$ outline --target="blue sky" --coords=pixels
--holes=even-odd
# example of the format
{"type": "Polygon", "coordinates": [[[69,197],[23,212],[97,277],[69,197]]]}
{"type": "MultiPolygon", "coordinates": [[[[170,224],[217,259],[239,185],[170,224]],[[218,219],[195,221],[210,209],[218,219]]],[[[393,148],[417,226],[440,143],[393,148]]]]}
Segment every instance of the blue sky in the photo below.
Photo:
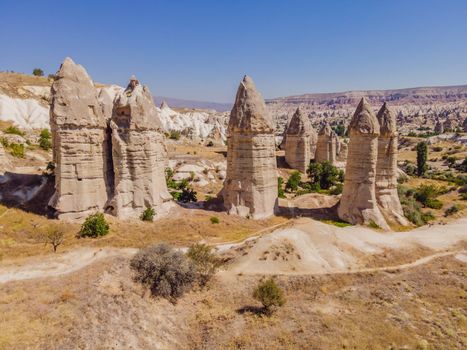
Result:
{"type": "Polygon", "coordinates": [[[228,102],[233,101],[237,85],[245,73],[251,75],[265,98],[313,92],[328,92],[358,89],[379,89],[434,85],[467,84],[467,0],[301,0],[136,1],[132,0],[96,1],[0,0],[0,69],[30,73],[34,67],[41,67],[47,73],[55,73],[64,57],[69,56],[84,66],[96,82],[125,84],[129,75],[134,74],[157,95],[207,101],[228,102]]]}

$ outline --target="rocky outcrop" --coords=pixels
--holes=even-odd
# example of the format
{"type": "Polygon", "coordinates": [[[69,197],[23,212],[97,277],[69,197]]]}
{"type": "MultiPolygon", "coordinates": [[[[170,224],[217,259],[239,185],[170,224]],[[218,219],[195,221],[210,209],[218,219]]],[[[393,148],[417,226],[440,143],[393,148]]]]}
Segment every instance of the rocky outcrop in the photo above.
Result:
{"type": "Polygon", "coordinates": [[[311,159],[314,159],[314,152],[316,147],[317,137],[316,133],[312,127],[308,117],[302,114],[299,108],[297,108],[286,130],[285,155],[285,159],[288,165],[292,168],[300,171],[300,172],[305,173],[311,159]]]}
{"type": "Polygon", "coordinates": [[[51,91],[50,123],[54,148],[53,157],[56,166],[55,173],[55,192],[49,203],[56,211],[59,218],[78,219],[96,211],[102,211],[112,190],[112,184],[107,181],[106,173],[113,171],[107,168],[108,148],[107,138],[108,140],[107,124],[97,97],[97,92],[93,83],[83,67],[74,63],[70,58],[66,58],[57,73],[51,91]]]}
{"type": "Polygon", "coordinates": [[[343,192],[338,207],[338,214],[341,219],[352,224],[375,224],[384,229],[389,229],[389,228],[377,204],[375,189],[377,156],[378,152],[378,137],[380,133],[380,127],[377,119],[366,100],[362,98],[353,116],[349,126],[350,141],[349,143],[343,192]]]}
{"type": "Polygon", "coordinates": [[[231,112],[228,128],[227,147],[227,172],[222,193],[225,207],[229,213],[256,219],[266,218],[274,214],[277,201],[277,175],[275,149],[274,122],[266,109],[264,101],[250,77],[245,76],[238,89],[234,106],[231,112]]]}
{"type": "Polygon", "coordinates": [[[378,154],[376,170],[376,181],[375,185],[377,202],[384,216],[388,221],[402,225],[407,225],[408,223],[404,216],[397,189],[397,185],[398,169],[397,165],[398,143],[398,136],[395,116],[391,113],[385,102],[377,114],[377,118],[380,126],[380,135],[378,139],[378,154]]]}
{"type": "Polygon", "coordinates": [[[11,166],[11,164],[7,156],[4,148],[2,144],[0,144],[0,174],[3,174],[5,171],[10,170],[11,166]]]}
{"type": "Polygon", "coordinates": [[[331,128],[329,124],[326,122],[319,131],[318,136],[316,149],[315,156],[315,161],[318,162],[328,161],[332,164],[334,164],[336,160],[336,138],[337,136],[331,128]]]}
{"type": "Polygon", "coordinates": [[[130,86],[124,91],[118,94],[115,98],[111,122],[113,167],[115,176],[114,185],[114,195],[109,205],[109,210],[119,218],[126,218],[139,217],[144,210],[148,207],[154,208],[157,215],[167,212],[172,198],[167,189],[164,171],[167,165],[167,153],[164,142],[164,137],[161,131],[161,123],[149,89],[140,85],[130,86]]]}
{"type": "Polygon", "coordinates": [[[443,134],[444,132],[444,123],[438,119],[437,120],[434,128],[434,132],[438,134],[443,134]]]}

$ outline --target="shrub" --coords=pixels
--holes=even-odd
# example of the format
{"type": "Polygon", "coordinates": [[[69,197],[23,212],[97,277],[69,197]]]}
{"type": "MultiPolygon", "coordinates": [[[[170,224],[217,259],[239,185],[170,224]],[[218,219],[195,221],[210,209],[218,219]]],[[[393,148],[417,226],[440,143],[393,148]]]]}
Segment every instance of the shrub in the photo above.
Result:
{"type": "Polygon", "coordinates": [[[445,212],[444,216],[446,217],[454,214],[458,212],[459,210],[460,212],[460,209],[458,205],[452,205],[451,207],[445,210],[445,212]]]}
{"type": "Polygon", "coordinates": [[[428,199],[425,204],[426,207],[433,209],[441,209],[443,205],[443,204],[440,200],[436,199],[428,199]]]}
{"type": "Polygon", "coordinates": [[[11,143],[9,146],[11,155],[18,158],[24,158],[25,154],[25,148],[23,144],[11,143]]]}
{"type": "Polygon", "coordinates": [[[153,221],[155,215],[155,211],[154,208],[150,207],[149,207],[145,209],[141,215],[140,218],[142,221],[153,221]]]}
{"type": "Polygon", "coordinates": [[[431,185],[420,185],[417,189],[415,193],[415,199],[421,203],[425,206],[427,206],[427,202],[433,199],[439,195],[441,194],[441,190],[436,187],[437,186],[431,185]]]}
{"type": "Polygon", "coordinates": [[[175,130],[171,130],[169,133],[169,138],[175,140],[179,140],[181,135],[180,131],[175,130]]]}
{"type": "Polygon", "coordinates": [[[301,180],[301,173],[298,171],[293,171],[286,184],[286,189],[288,189],[290,191],[297,191],[299,185],[301,180]]]}
{"type": "Polygon", "coordinates": [[[202,286],[205,286],[209,280],[213,277],[220,263],[219,259],[215,255],[212,251],[211,247],[205,244],[196,243],[190,247],[187,253],[188,258],[190,258],[196,267],[196,271],[198,283],[202,286]]]}
{"type": "Polygon", "coordinates": [[[210,218],[210,222],[213,224],[219,224],[220,222],[219,218],[215,216],[214,216],[210,218]]]}
{"type": "Polygon", "coordinates": [[[196,267],[192,260],[188,258],[181,252],[175,250],[164,243],[142,249],[131,259],[130,266],[135,272],[134,279],[150,289],[152,295],[167,298],[173,302],[191,288],[196,278],[196,267]]]}
{"type": "Polygon", "coordinates": [[[62,244],[64,240],[64,234],[61,230],[57,229],[50,229],[44,236],[43,238],[44,244],[48,244],[53,245],[52,246],[54,253],[57,251],[58,246],[62,244]]]}
{"type": "Polygon", "coordinates": [[[271,314],[274,310],[274,308],[284,305],[285,301],[283,292],[279,286],[275,282],[273,278],[269,278],[264,281],[260,282],[256,289],[254,290],[253,295],[254,298],[262,303],[264,310],[266,314],[271,314]]]}
{"type": "Polygon", "coordinates": [[[310,179],[310,184],[319,184],[320,189],[328,189],[335,185],[339,182],[343,182],[344,178],[344,175],[343,171],[338,169],[329,162],[325,161],[320,163],[311,162],[307,170],[307,173],[310,179]]]}
{"type": "Polygon", "coordinates": [[[21,136],[22,136],[26,135],[18,128],[14,126],[10,126],[6,129],[5,129],[4,133],[9,134],[13,134],[21,136]]]}
{"type": "Polygon", "coordinates": [[[467,193],[460,193],[460,199],[463,200],[467,200],[467,193]]]}
{"type": "Polygon", "coordinates": [[[81,237],[93,237],[93,238],[106,235],[109,231],[109,225],[106,221],[104,215],[101,213],[96,213],[88,216],[85,221],[82,225],[78,235],[81,237]]]}
{"type": "Polygon", "coordinates": [[[422,177],[425,173],[427,169],[426,160],[427,162],[428,152],[427,143],[425,142],[421,142],[416,145],[417,156],[417,175],[422,177]]]}
{"type": "Polygon", "coordinates": [[[371,228],[375,229],[379,229],[381,228],[374,220],[370,219],[369,222],[368,226],[371,228]]]}
{"type": "Polygon", "coordinates": [[[178,197],[178,201],[182,202],[183,203],[193,202],[197,202],[197,192],[193,189],[190,187],[186,187],[188,188],[184,188],[178,197]]]}
{"type": "Polygon", "coordinates": [[[34,68],[32,74],[35,76],[44,76],[44,73],[42,69],[38,68],[34,68]]]}
{"type": "Polygon", "coordinates": [[[278,177],[278,197],[281,198],[285,198],[285,195],[283,185],[284,181],[282,177],[278,177]]]}
{"type": "Polygon", "coordinates": [[[333,186],[329,192],[332,195],[337,195],[342,193],[343,189],[343,185],[342,183],[338,183],[334,186],[333,186]]]}
{"type": "Polygon", "coordinates": [[[209,140],[206,146],[209,147],[213,147],[214,145],[213,141],[210,140],[210,142],[209,140]]]}
{"type": "Polygon", "coordinates": [[[434,148],[433,146],[433,151],[436,152],[441,152],[443,149],[443,147],[439,146],[435,146],[434,148]]]}
{"type": "Polygon", "coordinates": [[[406,183],[409,179],[408,176],[404,175],[402,175],[398,177],[397,182],[400,184],[406,183]]]}
{"type": "Polygon", "coordinates": [[[43,129],[40,134],[39,142],[39,146],[43,149],[47,151],[48,150],[52,147],[51,136],[51,134],[49,130],[47,129],[43,129]]]}
{"type": "Polygon", "coordinates": [[[7,139],[8,138],[2,137],[0,138],[0,142],[4,148],[5,148],[9,147],[9,143],[7,139]]]}

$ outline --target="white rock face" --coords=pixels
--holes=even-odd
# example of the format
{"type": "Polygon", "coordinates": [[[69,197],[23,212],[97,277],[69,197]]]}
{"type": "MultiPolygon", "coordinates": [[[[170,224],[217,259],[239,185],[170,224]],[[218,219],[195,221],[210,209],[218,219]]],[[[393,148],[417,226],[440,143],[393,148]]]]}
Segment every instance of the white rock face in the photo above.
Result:
{"type": "Polygon", "coordinates": [[[117,95],[115,99],[111,123],[112,135],[112,153],[114,173],[114,195],[109,205],[109,209],[119,218],[138,218],[145,209],[149,207],[154,208],[157,215],[165,214],[172,204],[172,198],[167,189],[164,170],[168,163],[166,150],[159,117],[150,92],[147,87],[138,85],[133,89],[128,88],[117,95]]]}
{"type": "Polygon", "coordinates": [[[376,116],[380,125],[380,135],[378,141],[378,155],[376,171],[376,194],[377,202],[382,212],[387,220],[403,225],[409,225],[404,215],[398,194],[397,187],[398,168],[397,165],[398,143],[398,136],[395,116],[391,113],[385,102],[376,116]]]}
{"type": "Polygon", "coordinates": [[[52,85],[51,96],[50,122],[54,147],[53,158],[56,165],[55,174],[55,192],[49,203],[57,212],[58,218],[71,219],[79,219],[97,211],[103,211],[111,190],[112,185],[104,174],[108,174],[112,170],[107,168],[108,150],[108,140],[107,125],[97,98],[97,92],[89,76],[83,67],[74,63],[70,58],[66,58],[57,73],[57,78],[52,85]]]}
{"type": "Polygon", "coordinates": [[[229,213],[244,216],[249,216],[255,219],[265,218],[273,215],[277,204],[277,172],[275,152],[274,122],[266,109],[264,101],[260,93],[256,89],[251,77],[245,76],[238,89],[234,106],[231,113],[228,129],[227,172],[222,193],[225,207],[229,213]]]}
{"type": "Polygon", "coordinates": [[[326,122],[319,131],[318,136],[315,155],[315,162],[321,162],[328,161],[333,165],[336,161],[336,156],[337,150],[336,137],[337,137],[333,131],[328,123],[326,122]]]}
{"type": "Polygon", "coordinates": [[[1,94],[0,95],[0,120],[5,121],[11,121],[17,126],[23,129],[36,129],[49,128],[49,108],[43,106],[36,99],[24,99],[14,98],[1,94]]]}
{"type": "Polygon", "coordinates": [[[380,133],[380,127],[377,119],[366,100],[363,97],[356,110],[349,126],[350,141],[349,144],[343,192],[338,207],[338,214],[341,219],[352,224],[371,224],[372,222],[384,229],[389,229],[389,228],[377,204],[375,189],[376,175],[376,168],[378,153],[378,137],[380,133]]]}

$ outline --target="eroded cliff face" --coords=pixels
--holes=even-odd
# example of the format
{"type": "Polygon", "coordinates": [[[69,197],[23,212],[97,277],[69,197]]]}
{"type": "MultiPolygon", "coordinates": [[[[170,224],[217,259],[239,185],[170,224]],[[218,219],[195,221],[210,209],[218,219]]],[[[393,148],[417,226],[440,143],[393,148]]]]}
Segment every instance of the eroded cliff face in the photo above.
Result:
{"type": "Polygon", "coordinates": [[[400,201],[397,190],[397,178],[398,174],[397,170],[398,136],[395,117],[384,103],[376,116],[380,125],[380,135],[378,139],[378,154],[376,172],[376,194],[377,202],[383,214],[388,221],[402,225],[409,225],[404,216],[403,210],[400,201]]]}
{"type": "Polygon", "coordinates": [[[224,205],[229,213],[244,216],[248,216],[254,219],[266,218],[274,214],[277,203],[277,172],[275,152],[274,122],[266,110],[263,98],[256,88],[251,78],[245,76],[238,89],[234,106],[231,112],[228,128],[227,172],[223,190],[224,205]]]}
{"type": "Polygon", "coordinates": [[[66,58],[60,68],[51,89],[50,123],[54,147],[53,152],[53,159],[56,165],[55,174],[55,192],[49,203],[56,211],[59,218],[72,219],[79,219],[97,211],[103,211],[109,195],[111,185],[103,174],[109,172],[107,160],[109,156],[107,144],[108,137],[107,124],[97,97],[97,92],[89,76],[83,67],[74,63],[70,58],[66,58]]]}
{"type": "Polygon", "coordinates": [[[349,127],[350,140],[349,144],[344,185],[343,191],[338,208],[338,214],[341,219],[353,224],[375,224],[384,229],[389,229],[389,228],[377,204],[375,187],[376,177],[376,168],[378,153],[378,137],[380,133],[380,127],[377,119],[366,100],[362,98],[354,114],[349,127]]]}
{"type": "Polygon", "coordinates": [[[286,129],[285,148],[285,160],[290,167],[299,171],[305,173],[311,159],[314,159],[317,140],[317,135],[312,127],[308,117],[302,114],[300,109],[298,107],[286,129]]]}
{"type": "Polygon", "coordinates": [[[128,88],[116,96],[110,125],[112,130],[112,155],[114,174],[114,195],[109,205],[109,210],[119,218],[126,218],[139,217],[146,208],[151,207],[155,209],[157,215],[168,212],[171,202],[171,196],[167,189],[164,170],[168,163],[165,145],[158,113],[154,105],[150,91],[147,87],[138,85],[133,88],[128,88]]]}

